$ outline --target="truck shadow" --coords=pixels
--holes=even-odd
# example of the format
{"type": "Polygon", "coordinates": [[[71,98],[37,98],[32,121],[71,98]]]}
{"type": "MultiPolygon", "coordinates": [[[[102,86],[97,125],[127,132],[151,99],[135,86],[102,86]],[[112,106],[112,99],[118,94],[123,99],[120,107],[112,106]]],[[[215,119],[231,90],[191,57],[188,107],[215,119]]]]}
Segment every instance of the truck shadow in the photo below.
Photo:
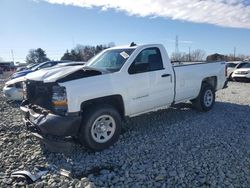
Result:
{"type": "MultiPolygon", "coordinates": [[[[48,163],[57,167],[57,169],[65,169],[71,172],[71,177],[79,179],[86,177],[98,177],[102,175],[101,171],[105,170],[117,174],[123,174],[119,171],[124,171],[123,166],[128,165],[134,160],[138,160],[142,157],[151,158],[154,160],[162,161],[163,164],[167,158],[171,160],[171,155],[176,156],[180,155],[186,158],[192,155],[198,155],[195,145],[189,144],[190,140],[195,139],[199,142],[210,142],[208,138],[206,141],[207,135],[220,136],[224,138],[224,130],[229,130],[242,131],[242,134],[246,133],[250,134],[250,120],[247,120],[247,123],[243,124],[238,124],[245,116],[245,114],[250,114],[250,105],[242,105],[223,102],[216,102],[214,108],[210,111],[206,113],[195,111],[190,103],[185,103],[177,105],[168,109],[132,118],[123,124],[123,130],[119,140],[115,145],[108,149],[101,152],[92,152],[79,145],[75,145],[71,151],[72,152],[62,154],[52,153],[45,150],[44,155],[48,163]],[[152,145],[158,148],[159,153],[155,153],[152,149],[152,145]],[[234,123],[232,123],[232,117],[235,117],[234,123]],[[161,150],[166,152],[166,154],[162,154],[161,150]],[[219,119],[215,121],[214,117],[219,119]],[[183,151],[186,156],[182,153],[183,151]]],[[[229,139],[234,136],[233,135],[229,135],[229,139]]]]}

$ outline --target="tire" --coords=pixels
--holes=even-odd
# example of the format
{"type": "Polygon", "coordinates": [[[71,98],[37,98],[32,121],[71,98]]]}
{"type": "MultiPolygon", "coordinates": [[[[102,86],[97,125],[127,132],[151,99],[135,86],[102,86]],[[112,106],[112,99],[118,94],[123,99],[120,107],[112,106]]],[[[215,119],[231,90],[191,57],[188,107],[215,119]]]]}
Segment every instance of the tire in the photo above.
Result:
{"type": "Polygon", "coordinates": [[[196,109],[200,111],[205,112],[211,110],[215,102],[215,91],[213,87],[209,84],[205,83],[203,83],[201,87],[201,89],[199,95],[196,99],[192,100],[192,102],[196,109]]]}
{"type": "Polygon", "coordinates": [[[235,81],[238,82],[242,82],[244,80],[241,78],[235,78],[235,81]]]}
{"type": "Polygon", "coordinates": [[[83,115],[83,119],[81,127],[78,138],[81,144],[84,145],[91,150],[96,151],[100,151],[108,148],[112,145],[118,140],[121,130],[121,119],[120,115],[116,109],[109,105],[101,105],[94,107],[89,110],[83,115]]]}

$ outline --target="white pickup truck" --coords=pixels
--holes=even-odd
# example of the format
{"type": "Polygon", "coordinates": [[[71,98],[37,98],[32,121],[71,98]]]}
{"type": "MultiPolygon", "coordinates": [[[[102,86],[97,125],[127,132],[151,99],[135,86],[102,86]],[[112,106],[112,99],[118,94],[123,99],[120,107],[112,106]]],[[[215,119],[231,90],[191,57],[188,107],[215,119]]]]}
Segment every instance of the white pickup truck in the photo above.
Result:
{"type": "Polygon", "coordinates": [[[58,139],[70,136],[78,138],[80,143],[95,151],[102,150],[109,147],[117,141],[122,127],[121,122],[127,117],[131,117],[165,108],[177,103],[191,101],[198,110],[207,111],[213,107],[215,100],[215,92],[220,89],[225,88],[227,83],[226,75],[226,67],[224,62],[204,63],[199,63],[173,66],[164,47],[159,44],[151,44],[147,45],[134,45],[111,48],[103,51],[83,66],[71,67],[64,67],[47,71],[40,71],[28,75],[24,84],[24,89],[25,99],[21,105],[21,109],[24,113],[24,119],[30,130],[35,131],[46,139],[54,137],[58,139]]]}

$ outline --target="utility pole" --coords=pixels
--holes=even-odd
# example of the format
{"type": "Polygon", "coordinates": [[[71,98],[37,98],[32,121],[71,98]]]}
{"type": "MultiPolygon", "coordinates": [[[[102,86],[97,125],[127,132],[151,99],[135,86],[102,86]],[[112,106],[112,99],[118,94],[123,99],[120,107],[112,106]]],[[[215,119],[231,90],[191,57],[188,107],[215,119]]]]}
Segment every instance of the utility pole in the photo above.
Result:
{"type": "Polygon", "coordinates": [[[189,62],[191,62],[191,47],[189,47],[189,62]]]}
{"type": "Polygon", "coordinates": [[[15,64],[14,57],[14,53],[12,49],[11,50],[11,54],[13,63],[15,64]]]}
{"type": "Polygon", "coordinates": [[[234,47],[234,62],[236,58],[236,47],[234,47]]]}
{"type": "Polygon", "coordinates": [[[179,52],[179,39],[178,35],[176,35],[175,46],[175,53],[178,54],[179,52]]]}
{"type": "Polygon", "coordinates": [[[176,35],[175,44],[175,57],[176,55],[175,59],[176,61],[180,61],[179,47],[179,40],[178,35],[176,35]]]}

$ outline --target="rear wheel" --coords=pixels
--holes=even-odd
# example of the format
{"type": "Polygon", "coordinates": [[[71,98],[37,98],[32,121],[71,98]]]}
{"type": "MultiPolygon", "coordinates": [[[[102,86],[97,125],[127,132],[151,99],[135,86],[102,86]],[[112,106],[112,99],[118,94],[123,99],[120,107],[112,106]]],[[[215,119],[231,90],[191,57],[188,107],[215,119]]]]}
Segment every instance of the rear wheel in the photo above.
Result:
{"type": "Polygon", "coordinates": [[[210,84],[204,83],[203,83],[201,88],[199,96],[196,99],[192,100],[192,102],[196,109],[200,111],[207,111],[211,110],[215,102],[215,93],[214,89],[210,84]]]}
{"type": "Polygon", "coordinates": [[[120,115],[117,111],[116,109],[109,105],[101,105],[87,111],[84,115],[84,119],[82,123],[81,128],[79,135],[79,139],[80,143],[84,145],[90,149],[95,151],[99,151],[107,148],[114,144],[118,139],[120,134],[121,128],[121,120],[120,115]]]}

